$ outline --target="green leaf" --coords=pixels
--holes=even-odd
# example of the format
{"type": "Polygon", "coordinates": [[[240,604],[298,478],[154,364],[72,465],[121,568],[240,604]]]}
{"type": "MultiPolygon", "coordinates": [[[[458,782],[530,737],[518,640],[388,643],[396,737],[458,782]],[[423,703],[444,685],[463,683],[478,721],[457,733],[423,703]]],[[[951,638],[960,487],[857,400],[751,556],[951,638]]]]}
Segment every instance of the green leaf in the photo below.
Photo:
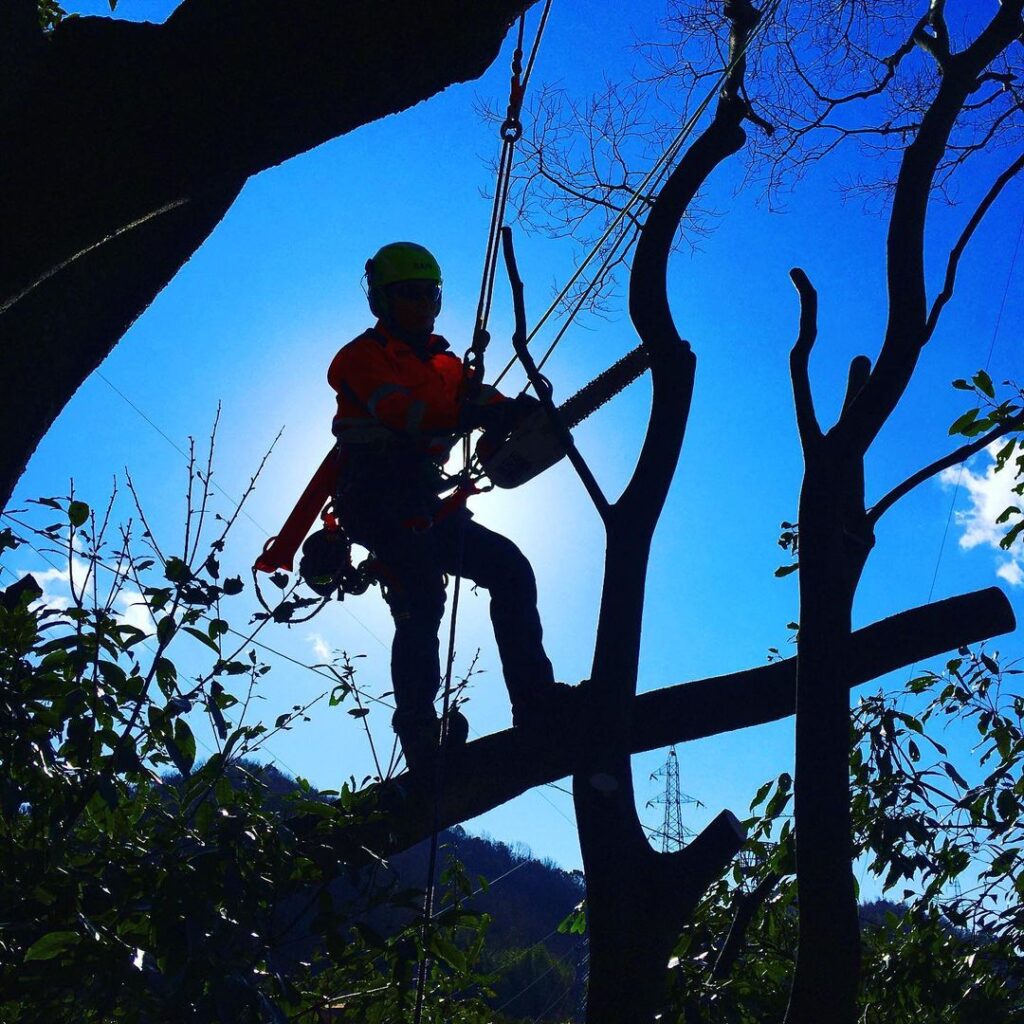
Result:
{"type": "Polygon", "coordinates": [[[174,727],[175,742],[186,760],[187,770],[191,770],[196,756],[196,742],[193,734],[188,724],[184,719],[179,718],[175,720],[174,727]]]}
{"type": "Polygon", "coordinates": [[[948,432],[950,436],[957,434],[964,433],[974,422],[977,418],[980,412],[980,408],[975,408],[965,413],[956,419],[950,427],[948,432]]]}
{"type": "Polygon", "coordinates": [[[78,933],[70,931],[54,931],[46,934],[29,947],[22,959],[26,962],[36,960],[47,960],[52,959],[81,941],[81,937],[78,933]]]}
{"type": "Polygon", "coordinates": [[[5,528],[0,531],[0,555],[7,549],[15,549],[20,546],[22,542],[15,536],[10,528],[5,528]]]}
{"type": "Polygon", "coordinates": [[[227,596],[233,596],[242,592],[243,588],[243,582],[239,576],[225,578],[222,588],[223,593],[227,596]]]}
{"type": "Polygon", "coordinates": [[[428,944],[431,951],[456,971],[465,971],[467,967],[465,955],[449,938],[436,933],[431,936],[428,944]]]}
{"type": "Polygon", "coordinates": [[[996,453],[995,460],[995,472],[1002,470],[1014,452],[1017,442],[1014,437],[996,453]]]}
{"type": "Polygon", "coordinates": [[[586,931],[586,900],[576,905],[573,910],[557,927],[558,932],[564,934],[574,934],[583,935],[586,931]]]}
{"type": "Polygon", "coordinates": [[[774,576],[779,578],[787,576],[798,570],[799,566],[799,562],[786,566],[779,566],[774,572],[774,576]]]}
{"type": "Polygon", "coordinates": [[[77,528],[83,525],[89,519],[90,509],[86,503],[79,501],[73,501],[69,504],[68,511],[68,518],[72,526],[77,528]]]}
{"type": "Polygon", "coordinates": [[[987,372],[983,370],[979,370],[972,379],[972,384],[989,398],[995,398],[995,393],[993,383],[987,372]]]}
{"type": "Polygon", "coordinates": [[[173,556],[167,559],[164,567],[165,577],[170,581],[176,583],[182,583],[186,581],[191,577],[191,573],[187,564],[180,558],[173,556]]]}
{"type": "Polygon", "coordinates": [[[1019,815],[1020,811],[1020,806],[1012,791],[1008,789],[1003,789],[999,793],[997,800],[997,807],[1000,817],[1009,823],[1015,822],[1019,815]]]}
{"type": "Polygon", "coordinates": [[[160,619],[157,625],[157,637],[160,644],[165,645],[169,643],[175,633],[176,627],[175,618],[171,615],[166,615],[160,619]]]}
{"type": "Polygon", "coordinates": [[[351,709],[346,713],[355,718],[365,718],[369,713],[369,709],[365,708],[357,708],[351,709]]]}
{"type": "Polygon", "coordinates": [[[219,655],[219,651],[217,646],[209,636],[193,627],[185,626],[184,631],[199,641],[219,655]]]}
{"type": "Polygon", "coordinates": [[[1015,540],[1024,530],[1024,519],[1014,525],[999,542],[999,546],[1004,550],[1009,550],[1015,540]]]}
{"type": "Polygon", "coordinates": [[[756,793],[749,806],[749,809],[752,810],[764,801],[774,784],[774,780],[770,780],[763,784],[756,793]]]}
{"type": "Polygon", "coordinates": [[[973,389],[972,385],[965,379],[957,379],[952,382],[953,388],[966,391],[972,391],[973,389]]]}

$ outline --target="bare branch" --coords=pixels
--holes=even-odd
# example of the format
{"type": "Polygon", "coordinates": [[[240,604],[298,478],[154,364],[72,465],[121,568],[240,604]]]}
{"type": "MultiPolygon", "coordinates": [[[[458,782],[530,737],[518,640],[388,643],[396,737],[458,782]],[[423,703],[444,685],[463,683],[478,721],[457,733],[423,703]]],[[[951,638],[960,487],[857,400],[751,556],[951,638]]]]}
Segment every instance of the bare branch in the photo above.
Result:
{"type": "Polygon", "coordinates": [[[951,298],[954,291],[956,275],[960,260],[967,245],[982,220],[1008,182],[1024,169],[1024,151],[997,178],[970,218],[960,237],[950,253],[943,286],[928,315],[925,340],[929,340],[934,332],[943,308],[951,298]]]}
{"type": "Polygon", "coordinates": [[[727,936],[711,971],[711,979],[720,979],[727,976],[745,947],[747,931],[754,916],[780,881],[782,876],[774,872],[768,872],[762,880],[749,892],[740,892],[737,897],[735,914],[727,936]]]}
{"type": "Polygon", "coordinates": [[[931,0],[930,8],[927,18],[927,26],[921,24],[914,33],[914,42],[934,59],[940,68],[945,71],[948,67],[951,56],[949,35],[944,16],[944,0],[931,0]]]}
{"type": "Polygon", "coordinates": [[[891,490],[867,512],[867,523],[873,527],[885,513],[898,501],[921,483],[946,469],[961,463],[986,447],[994,441],[1012,431],[1024,427],[1024,412],[1001,424],[988,433],[961,447],[917,471],[891,490]]]}
{"type": "Polygon", "coordinates": [[[866,452],[904,393],[927,337],[927,314],[923,250],[927,209],[937,170],[955,124],[979,74],[1020,35],[1023,0],[1006,0],[971,46],[951,59],[922,120],[920,131],[904,152],[894,196],[887,241],[887,283],[889,306],[885,338],[871,377],[840,421],[843,442],[853,450],[866,452]]]}
{"type": "Polygon", "coordinates": [[[844,413],[850,407],[869,379],[871,368],[871,363],[869,357],[862,355],[858,355],[851,360],[848,375],[847,386],[842,409],[844,413]]]}
{"type": "Polygon", "coordinates": [[[602,519],[606,519],[610,506],[592,472],[575,445],[571,432],[563,422],[552,400],[550,387],[540,373],[529,350],[526,340],[527,334],[523,283],[519,275],[513,245],[511,229],[506,226],[501,229],[504,256],[513,297],[515,324],[513,346],[544,408],[552,427],[565,445],[566,454],[602,519]]]}

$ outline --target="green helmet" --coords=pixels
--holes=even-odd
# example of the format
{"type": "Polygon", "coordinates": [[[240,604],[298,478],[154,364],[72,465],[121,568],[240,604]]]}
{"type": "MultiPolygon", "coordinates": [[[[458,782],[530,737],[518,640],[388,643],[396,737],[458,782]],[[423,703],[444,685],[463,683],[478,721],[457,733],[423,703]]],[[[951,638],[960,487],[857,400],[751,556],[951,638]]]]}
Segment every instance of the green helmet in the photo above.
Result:
{"type": "Polygon", "coordinates": [[[440,287],[442,280],[441,269],[436,259],[425,247],[413,242],[394,242],[384,246],[366,263],[365,268],[371,312],[378,316],[387,316],[387,301],[386,288],[390,285],[403,281],[422,280],[434,282],[440,287]]]}

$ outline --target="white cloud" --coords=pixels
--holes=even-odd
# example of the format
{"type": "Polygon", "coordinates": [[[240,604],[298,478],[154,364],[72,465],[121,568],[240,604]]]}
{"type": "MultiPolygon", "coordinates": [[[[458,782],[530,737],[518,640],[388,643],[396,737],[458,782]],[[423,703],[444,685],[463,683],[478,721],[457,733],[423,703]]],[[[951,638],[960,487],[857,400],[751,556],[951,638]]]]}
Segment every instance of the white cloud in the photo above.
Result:
{"type": "MultiPolygon", "coordinates": [[[[72,577],[77,593],[82,594],[85,587],[89,584],[91,571],[89,563],[72,556],[70,569],[54,568],[32,571],[31,574],[43,591],[37,604],[59,610],[67,609],[71,605],[70,585],[72,577]]],[[[23,571],[19,574],[23,576],[29,574],[23,571]]]]}
{"type": "Polygon", "coordinates": [[[117,619],[120,624],[134,627],[146,633],[152,633],[155,628],[154,620],[143,595],[139,591],[125,589],[118,594],[117,603],[122,611],[117,615],[117,619]]]}
{"type": "Polygon", "coordinates": [[[322,662],[330,662],[332,655],[331,650],[322,635],[316,632],[312,632],[305,638],[311,643],[315,656],[322,662]]]}
{"type": "Polygon", "coordinates": [[[996,575],[1013,586],[1020,586],[1024,581],[1024,568],[1019,560],[1010,559],[999,565],[996,571],[996,575]]]}
{"type": "Polygon", "coordinates": [[[996,575],[1014,587],[1024,585],[1024,545],[1018,539],[1009,552],[1005,552],[998,546],[1008,527],[1018,520],[1014,515],[1007,524],[998,524],[996,520],[1008,506],[1024,507],[1024,499],[1013,493],[1012,489],[1016,482],[1011,465],[999,473],[995,473],[995,454],[1003,442],[997,442],[979,454],[978,458],[988,461],[982,472],[977,472],[968,465],[944,470],[939,477],[941,484],[951,488],[958,485],[966,491],[970,501],[970,508],[956,512],[955,519],[963,531],[959,539],[959,546],[966,550],[982,546],[991,548],[999,553],[996,563],[996,575]]]}
{"type": "MultiPolygon", "coordinates": [[[[36,605],[63,611],[71,606],[71,581],[73,580],[76,592],[81,596],[84,592],[87,604],[91,595],[85,592],[87,587],[91,587],[91,568],[88,561],[73,556],[70,569],[52,568],[30,572],[43,591],[36,605]]],[[[127,588],[121,590],[116,599],[116,618],[119,623],[135,627],[147,633],[154,632],[155,624],[144,597],[138,590],[127,588]]],[[[100,601],[105,600],[105,593],[101,592],[100,601]]],[[[19,574],[23,576],[28,572],[23,571],[19,574]]]]}

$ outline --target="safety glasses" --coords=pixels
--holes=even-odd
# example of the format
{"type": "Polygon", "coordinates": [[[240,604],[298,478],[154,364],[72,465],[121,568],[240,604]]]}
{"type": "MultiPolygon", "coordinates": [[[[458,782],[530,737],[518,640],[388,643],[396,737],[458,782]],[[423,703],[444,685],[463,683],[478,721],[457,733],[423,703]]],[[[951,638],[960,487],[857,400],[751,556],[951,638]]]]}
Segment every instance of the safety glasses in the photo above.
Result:
{"type": "Polygon", "coordinates": [[[424,280],[409,280],[395,283],[389,287],[389,295],[407,301],[437,304],[441,298],[441,286],[435,282],[424,280]]]}

